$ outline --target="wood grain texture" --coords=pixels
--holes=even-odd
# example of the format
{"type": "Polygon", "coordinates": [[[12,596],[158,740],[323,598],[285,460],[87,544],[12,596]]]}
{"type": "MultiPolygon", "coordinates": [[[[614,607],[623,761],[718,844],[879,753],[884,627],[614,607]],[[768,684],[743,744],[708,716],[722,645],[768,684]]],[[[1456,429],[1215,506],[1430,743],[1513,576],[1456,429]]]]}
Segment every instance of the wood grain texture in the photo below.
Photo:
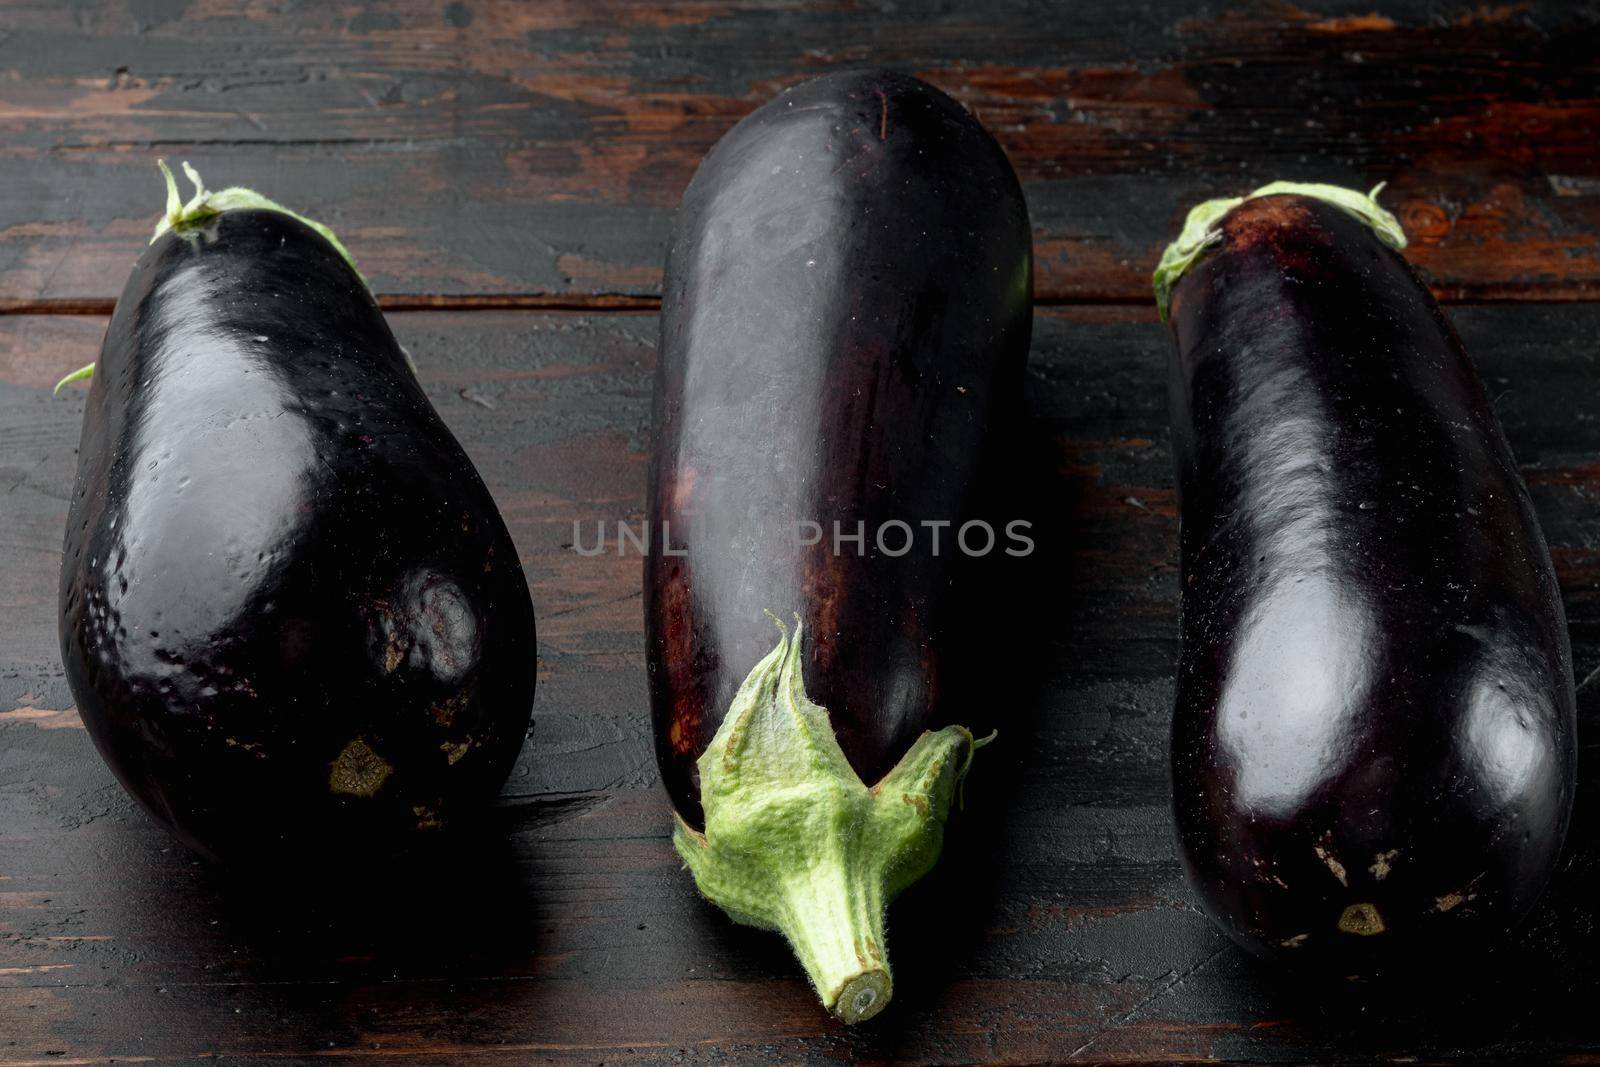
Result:
{"type": "MultiPolygon", "coordinates": [[[[641,517],[655,318],[497,312],[390,316],[437,406],[484,474],[522,552],[539,608],[542,674],[534,728],[511,784],[481,835],[358,880],[287,870],[275,884],[242,884],[190,858],[127,801],[77,725],[55,653],[55,581],[82,394],[50,398],[49,383],[94,356],[104,322],[87,316],[0,319],[0,840],[0,1064],[188,1063],[211,1056],[314,1062],[531,1062],[1123,1061],[1228,1058],[1300,1061],[1487,1053],[1503,1058],[1600,1055],[1589,1006],[1600,975],[1592,903],[1600,884],[1600,785],[1591,773],[1581,788],[1569,862],[1524,934],[1475,973],[1440,974],[1436,987],[1302,988],[1243,959],[1201,916],[1175,862],[1165,754],[1177,633],[1175,519],[1165,417],[1166,338],[1144,309],[1098,307],[1040,314],[1027,388],[1034,438],[1017,463],[1039,526],[1037,648],[999,741],[980,758],[939,869],[893,909],[891,943],[899,985],[894,1006],[876,1021],[851,1032],[826,1019],[776,937],[735,927],[699,899],[673,853],[650,748],[636,557],[577,555],[572,524],[641,517]]],[[[1553,549],[1573,630],[1584,763],[1597,759],[1595,668],[1600,667],[1600,353],[1600,304],[1459,309],[1453,317],[1491,386],[1553,549]]]]}
{"type": "Polygon", "coordinates": [[[1041,300],[1146,302],[1148,271],[1189,205],[1281,177],[1366,186],[1381,180],[1414,242],[1412,258],[1449,300],[1600,298],[1600,7],[1538,0],[1501,6],[1426,0],[1259,0],[1246,6],[1153,0],[1129,4],[790,2],[599,0],[301,4],[150,0],[76,4],[20,0],[0,11],[0,310],[107,311],[162,204],[154,157],[190,158],[216,187],[246,182],[337,228],[392,306],[471,303],[484,296],[541,304],[654,297],[671,213],[701,156],[733,122],[786,85],[832,69],[882,64],[926,77],[968,104],[1000,139],[1023,179],[1036,230],[1041,300]]]}

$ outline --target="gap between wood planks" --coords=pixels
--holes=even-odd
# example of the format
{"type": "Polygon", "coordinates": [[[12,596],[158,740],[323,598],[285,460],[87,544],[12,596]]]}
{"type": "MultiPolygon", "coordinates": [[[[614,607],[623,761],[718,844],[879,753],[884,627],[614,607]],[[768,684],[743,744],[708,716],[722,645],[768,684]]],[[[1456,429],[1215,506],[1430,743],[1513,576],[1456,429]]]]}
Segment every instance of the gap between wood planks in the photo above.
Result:
{"type": "MultiPolygon", "coordinates": [[[[588,294],[536,294],[385,295],[377,297],[381,309],[392,312],[429,311],[528,311],[582,313],[652,313],[660,311],[659,296],[612,293],[588,294]]],[[[1433,293],[1440,304],[1449,307],[1504,305],[1540,305],[1600,301],[1600,289],[1581,286],[1571,290],[1493,293],[1470,295],[1435,289],[1433,293]]],[[[0,315],[110,316],[115,307],[114,298],[0,298],[0,315]]],[[[1153,308],[1153,299],[1122,294],[1093,294],[1081,296],[1041,296],[1034,299],[1035,308],[1092,307],[1153,308]]]]}

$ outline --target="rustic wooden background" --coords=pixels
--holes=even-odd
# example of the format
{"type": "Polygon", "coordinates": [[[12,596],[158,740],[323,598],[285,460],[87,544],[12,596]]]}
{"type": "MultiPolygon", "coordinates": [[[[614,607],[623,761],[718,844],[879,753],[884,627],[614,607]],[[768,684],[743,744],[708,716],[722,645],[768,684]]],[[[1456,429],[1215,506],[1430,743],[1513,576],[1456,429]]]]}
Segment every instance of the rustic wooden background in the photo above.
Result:
{"type": "Polygon", "coordinates": [[[1166,343],[1148,302],[1147,271],[1191,202],[1283,177],[1388,187],[1413,249],[1491,385],[1550,539],[1571,620],[1585,766],[1600,759],[1600,302],[1600,186],[1600,9],[1591,4],[1317,0],[1255,4],[958,2],[447,2],[229,5],[209,0],[13,1],[0,6],[0,995],[0,1064],[201,1061],[356,1062],[1278,1059],[1600,1056],[1593,1006],[1600,993],[1600,774],[1581,790],[1568,863],[1521,938],[1487,959],[1396,988],[1324,988],[1288,981],[1243,959],[1202,918],[1174,860],[1165,756],[1176,636],[1175,526],[1164,402],[1166,343]],[[1003,740],[983,754],[940,870],[907,895],[891,917],[896,1005],[852,1032],[826,1019],[776,939],[736,928],[697,898],[673,853],[648,739],[637,559],[574,554],[571,523],[640,518],[660,261],[672,211],[700,156],[735,119],[784,86],[831,69],[870,64],[918,73],[965,101],[997,135],[1022,176],[1036,227],[1038,311],[1029,389],[1037,465],[1030,494],[1049,515],[1034,610],[1045,654],[994,669],[1025,672],[1003,740]],[[448,852],[354,881],[296,869],[248,886],[193,860],[129,803],[80,729],[57,657],[54,592],[83,394],[50,395],[56,377],[94,358],[105,318],[162,204],[155,156],[192,160],[214,187],[246,182],[336,227],[366,270],[441,411],[489,481],[521,548],[540,614],[541,680],[532,736],[488,828],[448,852]]]}

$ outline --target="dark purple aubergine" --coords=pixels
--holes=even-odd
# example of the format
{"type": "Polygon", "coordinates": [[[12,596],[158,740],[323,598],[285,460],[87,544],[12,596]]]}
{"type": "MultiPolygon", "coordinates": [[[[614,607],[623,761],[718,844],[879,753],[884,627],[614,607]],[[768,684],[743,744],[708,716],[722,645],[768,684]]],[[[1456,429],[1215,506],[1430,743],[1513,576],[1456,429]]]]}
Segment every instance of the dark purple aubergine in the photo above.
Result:
{"type": "Polygon", "coordinates": [[[1157,272],[1159,298],[1170,292],[1172,420],[1181,514],[1182,644],[1172,745],[1174,803],[1184,862],[1209,914],[1234,940],[1254,952],[1336,976],[1381,977],[1478,955],[1512,929],[1541,893],[1557,863],[1575,791],[1574,688],[1564,613],[1548,550],[1489,397],[1449,322],[1397,249],[1405,243],[1397,222],[1370,197],[1333,187],[1277,184],[1244,199],[1202,205],[1157,272]]]}
{"type": "Polygon", "coordinates": [[[955,568],[978,554],[1023,551],[1025,534],[969,517],[1000,414],[1017,395],[1030,339],[1031,235],[1020,186],[1002,151],[971,115],[939,90],[910,77],[878,71],[832,75],[794,87],[753,112],[719,142],[693,177],[677,219],[666,270],[649,505],[653,536],[645,579],[650,680],[658,762],[678,817],[677,844],[704,894],[738,921],[784,932],[828,1008],[850,1023],[878,1013],[891,995],[882,915],[888,900],[935,863],[950,798],[973,753],[972,730],[997,711],[946,700],[955,568]]]}
{"type": "Polygon", "coordinates": [[[332,235],[246,190],[204,193],[180,207],[169,173],[169,214],[135,267],[114,311],[88,395],[59,588],[63,661],[81,716],[101,754],[131,795],[186,843],[212,856],[246,863],[389,853],[471,815],[498,794],[528,727],[536,678],[534,617],[523,571],[502,519],[474,467],[430,404],[366,285],[332,235]]]}

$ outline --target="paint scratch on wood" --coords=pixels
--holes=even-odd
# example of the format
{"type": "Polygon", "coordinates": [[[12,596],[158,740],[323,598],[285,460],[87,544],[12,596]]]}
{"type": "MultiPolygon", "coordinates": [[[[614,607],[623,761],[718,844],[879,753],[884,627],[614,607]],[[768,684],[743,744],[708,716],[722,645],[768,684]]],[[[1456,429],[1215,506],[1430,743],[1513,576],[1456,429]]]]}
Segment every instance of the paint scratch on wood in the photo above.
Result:
{"type": "Polygon", "coordinates": [[[62,709],[46,709],[23,705],[9,711],[0,712],[0,725],[8,723],[26,723],[41,729],[83,729],[83,724],[75,706],[62,709]]]}

